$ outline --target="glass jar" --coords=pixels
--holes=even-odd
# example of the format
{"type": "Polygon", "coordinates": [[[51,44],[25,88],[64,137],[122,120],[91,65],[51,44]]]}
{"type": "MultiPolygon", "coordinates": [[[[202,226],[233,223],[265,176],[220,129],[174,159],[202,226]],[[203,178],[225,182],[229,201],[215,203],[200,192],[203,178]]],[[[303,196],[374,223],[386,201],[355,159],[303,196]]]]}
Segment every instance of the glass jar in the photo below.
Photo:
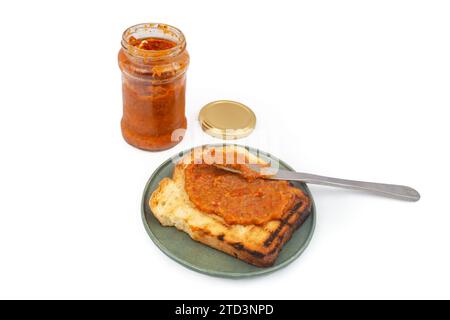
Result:
{"type": "Polygon", "coordinates": [[[182,32],[176,28],[165,24],[150,23],[148,24],[140,24],[129,28],[123,33],[122,42],[122,47],[118,55],[119,65],[122,72],[123,116],[121,122],[122,135],[129,144],[142,149],[154,151],[167,149],[179,143],[183,137],[187,126],[185,114],[185,101],[186,73],[189,63],[189,56],[187,51],[185,38],[182,32]]]}

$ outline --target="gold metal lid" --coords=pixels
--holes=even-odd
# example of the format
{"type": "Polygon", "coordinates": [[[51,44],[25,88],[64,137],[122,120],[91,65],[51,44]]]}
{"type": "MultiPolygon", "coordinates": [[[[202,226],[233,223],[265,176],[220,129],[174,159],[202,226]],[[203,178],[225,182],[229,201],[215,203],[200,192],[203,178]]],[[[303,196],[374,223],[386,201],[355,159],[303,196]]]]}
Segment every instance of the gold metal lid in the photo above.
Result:
{"type": "Polygon", "coordinates": [[[202,129],[208,134],[214,137],[226,140],[243,138],[249,135],[255,127],[256,123],[256,117],[253,111],[248,107],[238,102],[226,100],[220,100],[209,103],[202,108],[199,114],[199,119],[202,129]]]}

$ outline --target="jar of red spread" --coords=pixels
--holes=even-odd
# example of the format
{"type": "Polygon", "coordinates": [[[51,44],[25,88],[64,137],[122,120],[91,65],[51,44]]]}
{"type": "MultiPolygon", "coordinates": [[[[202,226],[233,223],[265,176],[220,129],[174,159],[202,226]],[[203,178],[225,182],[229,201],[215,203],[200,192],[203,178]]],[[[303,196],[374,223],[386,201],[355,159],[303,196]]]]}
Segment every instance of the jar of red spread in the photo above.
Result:
{"type": "Polygon", "coordinates": [[[129,28],[123,33],[122,46],[118,58],[120,68],[122,72],[123,104],[123,115],[121,126],[123,137],[129,144],[142,149],[154,151],[166,149],[172,147],[182,140],[186,128],[185,105],[186,71],[189,64],[189,57],[186,47],[186,41],[182,32],[174,27],[163,24],[150,23],[137,25],[129,28]]]}

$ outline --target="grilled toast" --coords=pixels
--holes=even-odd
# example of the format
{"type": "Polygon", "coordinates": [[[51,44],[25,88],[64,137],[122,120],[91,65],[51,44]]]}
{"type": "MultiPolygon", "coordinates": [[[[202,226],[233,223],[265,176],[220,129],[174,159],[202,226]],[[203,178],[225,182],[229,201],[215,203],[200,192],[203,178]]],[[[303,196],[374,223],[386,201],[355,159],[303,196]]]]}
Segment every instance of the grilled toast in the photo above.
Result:
{"type": "MultiPolygon", "coordinates": [[[[203,212],[196,208],[189,198],[184,186],[185,180],[184,168],[195,160],[197,156],[202,154],[203,150],[192,152],[184,157],[176,164],[172,178],[164,178],[150,197],[149,204],[152,212],[163,226],[173,226],[189,234],[192,239],[222,251],[255,266],[266,267],[273,265],[283,246],[291,237],[292,233],[298,228],[309,215],[311,207],[311,200],[302,192],[300,197],[296,198],[293,206],[278,220],[272,220],[260,225],[249,225],[227,224],[223,218],[217,215],[203,212]]],[[[258,158],[243,148],[233,146],[234,151],[244,155],[254,163],[264,163],[264,161],[258,158]]],[[[215,147],[218,152],[222,147],[215,147]]],[[[226,146],[228,151],[230,146],[226,146]]]]}

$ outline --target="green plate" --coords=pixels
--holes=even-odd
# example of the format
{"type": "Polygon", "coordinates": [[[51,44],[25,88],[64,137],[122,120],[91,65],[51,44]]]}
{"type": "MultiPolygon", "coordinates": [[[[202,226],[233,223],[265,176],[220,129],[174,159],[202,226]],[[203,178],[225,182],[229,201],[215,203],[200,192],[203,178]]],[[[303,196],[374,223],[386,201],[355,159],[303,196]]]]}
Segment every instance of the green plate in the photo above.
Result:
{"type": "MultiPolygon", "coordinates": [[[[153,215],[148,203],[152,193],[157,187],[162,178],[172,176],[174,165],[172,160],[177,156],[169,159],[159,166],[152,175],[147,183],[143,194],[142,203],[142,217],[146,230],[150,237],[161,250],[172,259],[188,268],[198,272],[213,276],[232,278],[240,278],[256,276],[270,273],[285,267],[301,255],[311,240],[315,226],[316,216],[314,201],[313,203],[310,215],[299,229],[293,233],[291,240],[286,243],[274,265],[267,268],[262,268],[253,266],[215,249],[209,247],[193,240],[184,232],[178,230],[174,227],[163,227],[153,215]]],[[[268,153],[257,150],[258,156],[266,160],[272,160],[279,161],[281,169],[293,170],[290,166],[268,153]]],[[[306,185],[302,183],[293,183],[300,188],[312,199],[312,195],[306,185]]],[[[246,147],[250,152],[255,153],[253,149],[246,147]]]]}

